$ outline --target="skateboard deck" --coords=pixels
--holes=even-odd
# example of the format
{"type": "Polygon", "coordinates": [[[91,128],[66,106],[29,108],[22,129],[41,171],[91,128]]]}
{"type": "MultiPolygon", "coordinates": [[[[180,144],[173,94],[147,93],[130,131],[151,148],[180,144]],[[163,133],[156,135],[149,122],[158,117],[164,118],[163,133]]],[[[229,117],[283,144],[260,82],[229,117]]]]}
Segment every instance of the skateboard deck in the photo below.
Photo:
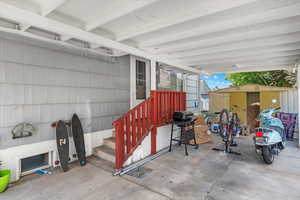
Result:
{"type": "Polygon", "coordinates": [[[69,160],[69,140],[68,131],[66,125],[63,121],[58,121],[56,125],[56,138],[57,146],[59,157],[60,163],[63,170],[65,172],[69,170],[68,164],[69,160]]]}
{"type": "Polygon", "coordinates": [[[76,113],[74,114],[71,121],[72,130],[74,142],[78,158],[80,165],[82,166],[86,165],[86,154],[85,149],[84,134],[80,120],[76,113]]]}

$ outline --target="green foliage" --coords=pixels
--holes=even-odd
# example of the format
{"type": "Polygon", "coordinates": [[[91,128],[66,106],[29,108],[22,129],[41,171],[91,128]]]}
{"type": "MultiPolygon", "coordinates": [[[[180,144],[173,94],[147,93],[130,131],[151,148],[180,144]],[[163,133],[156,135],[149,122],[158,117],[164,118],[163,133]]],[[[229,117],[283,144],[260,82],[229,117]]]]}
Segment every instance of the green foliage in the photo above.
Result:
{"type": "Polygon", "coordinates": [[[275,71],[255,72],[243,72],[228,74],[226,79],[232,81],[233,85],[235,86],[247,84],[256,84],[269,86],[286,87],[294,87],[296,83],[296,74],[288,71],[282,70],[277,70],[275,71]]]}

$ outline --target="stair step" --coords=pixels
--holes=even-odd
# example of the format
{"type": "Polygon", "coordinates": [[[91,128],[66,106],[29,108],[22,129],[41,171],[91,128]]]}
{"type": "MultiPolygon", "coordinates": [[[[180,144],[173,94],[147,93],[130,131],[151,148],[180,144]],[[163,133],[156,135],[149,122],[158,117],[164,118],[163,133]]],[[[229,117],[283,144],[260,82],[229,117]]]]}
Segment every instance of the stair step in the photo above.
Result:
{"type": "Polygon", "coordinates": [[[114,149],[111,148],[107,146],[103,145],[103,146],[98,147],[94,149],[94,153],[93,154],[98,157],[105,160],[109,161],[113,163],[115,163],[115,153],[114,149]]]}
{"type": "Polygon", "coordinates": [[[112,137],[104,139],[104,145],[112,149],[115,149],[116,139],[115,137],[112,137]]]}

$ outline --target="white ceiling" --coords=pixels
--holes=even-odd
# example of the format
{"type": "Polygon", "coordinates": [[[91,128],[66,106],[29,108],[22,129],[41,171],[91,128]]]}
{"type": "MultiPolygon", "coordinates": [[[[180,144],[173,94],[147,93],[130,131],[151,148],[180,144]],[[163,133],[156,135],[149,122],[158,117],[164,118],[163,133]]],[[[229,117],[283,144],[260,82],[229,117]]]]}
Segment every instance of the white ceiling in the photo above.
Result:
{"type": "Polygon", "coordinates": [[[58,43],[68,45],[73,45],[75,40],[88,44],[83,46],[101,54],[109,54],[115,56],[120,56],[126,54],[131,54],[155,60],[195,73],[206,72],[230,72],[280,69],[287,69],[300,62],[300,0],[177,0],[33,0],[0,0],[0,18],[18,24],[18,30],[11,30],[15,27],[0,27],[1,31],[8,31],[43,40],[43,35],[33,35],[39,33],[33,29],[43,30],[54,34],[58,43]]]}

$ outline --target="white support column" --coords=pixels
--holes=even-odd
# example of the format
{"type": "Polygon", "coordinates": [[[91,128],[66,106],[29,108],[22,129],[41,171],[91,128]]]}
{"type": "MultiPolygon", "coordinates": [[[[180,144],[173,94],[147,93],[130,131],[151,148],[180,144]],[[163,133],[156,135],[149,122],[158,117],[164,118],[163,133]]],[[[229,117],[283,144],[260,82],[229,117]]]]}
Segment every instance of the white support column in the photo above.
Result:
{"type": "Polygon", "coordinates": [[[157,85],[155,84],[157,84],[156,69],[157,68],[156,63],[157,63],[156,60],[151,59],[150,64],[150,69],[151,79],[150,77],[151,81],[151,90],[155,90],[157,89],[157,85]]]}
{"type": "Polygon", "coordinates": [[[300,110],[300,94],[299,96],[300,92],[300,64],[298,64],[297,69],[297,82],[298,98],[298,136],[299,148],[300,146],[300,116],[299,118],[300,110]]]}

